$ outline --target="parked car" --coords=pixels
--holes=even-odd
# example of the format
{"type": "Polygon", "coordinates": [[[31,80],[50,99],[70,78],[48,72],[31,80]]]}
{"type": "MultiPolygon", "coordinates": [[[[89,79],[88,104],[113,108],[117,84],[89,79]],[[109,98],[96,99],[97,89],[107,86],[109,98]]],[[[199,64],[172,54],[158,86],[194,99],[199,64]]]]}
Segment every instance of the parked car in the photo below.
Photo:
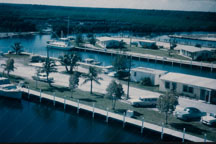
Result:
{"type": "Polygon", "coordinates": [[[140,99],[129,99],[128,101],[132,106],[139,107],[143,106],[141,107],[146,106],[156,106],[157,102],[157,98],[153,98],[149,97],[151,98],[146,97],[148,98],[142,97],[138,98],[140,99]]]}
{"type": "MultiPolygon", "coordinates": [[[[35,80],[46,82],[47,82],[47,79],[46,74],[40,74],[37,76],[33,76],[31,77],[35,80]]],[[[48,80],[49,82],[53,83],[54,82],[54,78],[53,77],[49,77],[48,80]]]]}
{"type": "Polygon", "coordinates": [[[201,122],[204,124],[211,126],[215,126],[216,128],[216,114],[212,113],[209,113],[211,114],[207,114],[206,116],[201,117],[201,122]]]}
{"type": "Polygon", "coordinates": [[[206,115],[206,114],[205,112],[201,112],[199,109],[192,107],[187,107],[182,110],[179,110],[174,113],[177,118],[180,119],[187,121],[192,120],[200,119],[201,117],[206,115]]]}

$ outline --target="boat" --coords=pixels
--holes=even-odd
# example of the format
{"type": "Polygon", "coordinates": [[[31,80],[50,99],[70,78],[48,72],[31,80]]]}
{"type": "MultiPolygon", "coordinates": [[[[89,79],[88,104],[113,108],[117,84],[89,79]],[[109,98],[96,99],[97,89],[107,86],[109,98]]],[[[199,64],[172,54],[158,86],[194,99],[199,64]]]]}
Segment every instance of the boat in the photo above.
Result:
{"type": "Polygon", "coordinates": [[[15,86],[17,85],[11,84],[4,84],[0,85],[0,96],[2,96],[10,98],[21,99],[22,97],[22,93],[20,89],[15,86]]]}
{"type": "Polygon", "coordinates": [[[86,60],[85,58],[83,62],[88,64],[97,65],[101,65],[101,62],[99,62],[95,60],[90,58],[86,58],[86,60]]]}
{"type": "Polygon", "coordinates": [[[59,38],[59,39],[47,41],[47,47],[50,48],[64,50],[70,50],[75,47],[71,44],[69,39],[65,38],[59,38]]]}

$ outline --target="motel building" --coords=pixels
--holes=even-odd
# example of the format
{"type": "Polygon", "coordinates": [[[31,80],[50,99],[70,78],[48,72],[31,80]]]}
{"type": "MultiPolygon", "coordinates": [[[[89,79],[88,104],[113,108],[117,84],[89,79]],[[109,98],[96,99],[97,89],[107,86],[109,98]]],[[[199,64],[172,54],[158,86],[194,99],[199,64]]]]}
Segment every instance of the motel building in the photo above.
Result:
{"type": "Polygon", "coordinates": [[[175,51],[176,49],[179,53],[179,55],[186,57],[192,60],[206,60],[210,58],[212,58],[212,56],[215,50],[211,48],[200,48],[193,46],[181,45],[177,45],[177,47],[175,47],[175,51]]]}
{"type": "Polygon", "coordinates": [[[159,85],[160,77],[168,72],[166,71],[165,71],[154,69],[142,67],[137,67],[132,69],[131,70],[131,81],[138,82],[139,82],[144,78],[150,78],[152,84],[155,85],[159,85]]]}
{"type": "Polygon", "coordinates": [[[216,104],[216,80],[214,79],[207,78],[195,76],[184,74],[170,72],[160,77],[160,83],[159,90],[165,92],[173,90],[175,91],[182,96],[184,96],[196,99],[205,101],[209,103],[213,103],[216,104]]]}

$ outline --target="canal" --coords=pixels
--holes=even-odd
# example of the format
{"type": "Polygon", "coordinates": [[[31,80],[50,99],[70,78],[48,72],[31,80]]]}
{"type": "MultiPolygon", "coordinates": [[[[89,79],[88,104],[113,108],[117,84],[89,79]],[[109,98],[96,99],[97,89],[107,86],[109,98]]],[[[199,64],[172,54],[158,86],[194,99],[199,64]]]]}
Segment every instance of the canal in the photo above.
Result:
{"type": "MultiPolygon", "coordinates": [[[[51,39],[51,35],[33,35],[35,36],[30,36],[15,38],[4,39],[0,39],[0,51],[5,52],[7,52],[11,50],[11,45],[15,42],[21,42],[24,47],[24,51],[34,54],[37,54],[45,56],[47,55],[46,42],[51,39]]],[[[199,69],[187,67],[181,67],[178,65],[172,65],[157,63],[149,61],[150,62],[146,61],[132,60],[132,67],[139,67],[139,66],[156,69],[163,70],[170,72],[174,72],[188,74],[192,75],[199,76],[216,79],[216,73],[214,72],[199,69]]],[[[77,53],[81,56],[82,59],[88,58],[92,58],[98,61],[102,62],[102,65],[107,66],[107,65],[111,65],[114,59],[114,56],[99,53],[78,51],[77,53]]],[[[64,54],[66,52],[59,50],[54,50],[53,48],[53,50],[49,52],[50,56],[53,57],[57,57],[64,54]]]]}
{"type": "MultiPolygon", "coordinates": [[[[67,106],[67,110],[63,110],[62,106],[53,107],[52,104],[44,100],[45,105],[42,103],[40,104],[35,101],[19,100],[14,100],[0,97],[0,128],[0,142],[156,142],[160,141],[160,134],[149,130],[145,129],[143,134],[140,134],[140,128],[135,128],[137,127],[127,125],[124,129],[121,123],[115,121],[111,121],[108,123],[105,122],[105,118],[97,116],[93,119],[89,113],[81,111],[79,115],[75,112],[77,111],[67,106]]],[[[170,136],[164,135],[164,141],[181,141],[181,139],[175,138],[170,136]]]]}

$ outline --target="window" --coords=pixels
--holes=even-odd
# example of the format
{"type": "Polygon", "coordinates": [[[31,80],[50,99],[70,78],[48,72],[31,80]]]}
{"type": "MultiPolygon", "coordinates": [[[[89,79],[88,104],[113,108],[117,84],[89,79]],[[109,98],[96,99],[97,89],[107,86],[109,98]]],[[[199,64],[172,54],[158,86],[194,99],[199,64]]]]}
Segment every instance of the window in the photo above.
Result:
{"type": "Polygon", "coordinates": [[[134,72],[134,76],[136,76],[136,72],[134,72]]]}
{"type": "Polygon", "coordinates": [[[193,93],[193,87],[188,87],[188,91],[189,93],[193,93]]]}
{"type": "Polygon", "coordinates": [[[183,92],[193,93],[194,90],[193,87],[187,86],[188,85],[183,85],[183,92]]]}
{"type": "Polygon", "coordinates": [[[165,87],[166,89],[170,89],[170,82],[165,82],[165,87]]]}
{"type": "Polygon", "coordinates": [[[187,87],[188,89],[187,85],[183,85],[183,92],[187,92],[187,87]]]}
{"type": "Polygon", "coordinates": [[[177,83],[172,83],[172,90],[176,90],[177,83]]]}

